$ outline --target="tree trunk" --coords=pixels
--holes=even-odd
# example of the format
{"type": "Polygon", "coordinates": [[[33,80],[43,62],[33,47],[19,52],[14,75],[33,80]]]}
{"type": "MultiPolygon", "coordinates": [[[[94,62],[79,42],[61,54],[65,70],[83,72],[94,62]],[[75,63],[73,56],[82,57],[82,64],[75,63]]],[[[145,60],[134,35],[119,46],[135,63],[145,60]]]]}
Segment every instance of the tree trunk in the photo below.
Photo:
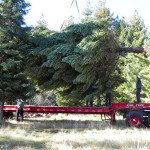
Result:
{"type": "Polygon", "coordinates": [[[3,97],[0,101],[1,101],[0,108],[0,125],[4,124],[3,123],[3,109],[4,105],[4,101],[3,97]]]}
{"type": "Polygon", "coordinates": [[[117,48],[116,51],[120,53],[144,53],[145,54],[146,53],[146,49],[145,49],[141,47],[136,48],[124,47],[125,48],[121,47],[119,48],[117,48]]]}

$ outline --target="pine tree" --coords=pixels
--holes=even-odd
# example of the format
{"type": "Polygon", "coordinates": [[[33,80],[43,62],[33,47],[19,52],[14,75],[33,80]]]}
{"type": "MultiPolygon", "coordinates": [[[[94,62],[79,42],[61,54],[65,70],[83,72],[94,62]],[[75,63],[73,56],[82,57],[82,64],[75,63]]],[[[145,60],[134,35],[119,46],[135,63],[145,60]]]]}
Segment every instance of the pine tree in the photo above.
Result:
{"type": "MultiPolygon", "coordinates": [[[[144,79],[145,74],[142,73],[144,68],[146,67],[146,61],[148,58],[149,57],[145,58],[143,55],[139,54],[127,53],[123,56],[125,57],[120,57],[120,63],[118,64],[121,71],[120,76],[122,76],[122,78],[124,78],[121,85],[116,89],[117,93],[116,100],[117,98],[119,102],[120,101],[132,102],[136,101],[135,94],[136,86],[136,77],[137,75],[141,75],[142,80],[143,84],[142,89],[142,99],[144,103],[144,98],[148,99],[147,98],[147,96],[145,96],[149,94],[145,94],[146,85],[144,79]]],[[[144,40],[146,40],[148,38],[147,29],[145,26],[143,21],[136,11],[135,12],[131,19],[130,23],[126,24],[123,21],[121,27],[122,27],[121,34],[119,40],[122,46],[133,48],[138,47],[144,47],[144,40]]]]}
{"type": "Polygon", "coordinates": [[[91,18],[92,14],[93,14],[93,10],[91,6],[90,1],[88,1],[86,5],[86,7],[84,11],[83,12],[84,17],[85,15],[85,19],[91,18]]]}
{"type": "Polygon", "coordinates": [[[108,20],[102,19],[98,20],[94,18],[94,19],[77,24],[72,25],[60,32],[56,32],[48,34],[42,34],[47,30],[44,30],[36,36],[35,35],[36,30],[34,30],[31,37],[32,41],[33,48],[31,54],[31,59],[28,61],[31,65],[30,72],[31,77],[36,80],[40,88],[49,90],[54,89],[60,90],[61,95],[66,96],[70,98],[79,100],[84,98],[86,94],[87,89],[92,85],[96,83],[98,86],[100,92],[103,92],[103,86],[113,72],[114,65],[118,56],[117,48],[118,48],[113,34],[111,28],[115,27],[115,23],[113,19],[108,20]]]}
{"type": "Polygon", "coordinates": [[[0,3],[0,56],[0,91],[1,99],[0,99],[2,103],[1,106],[1,120],[3,115],[2,113],[4,102],[12,101],[12,103],[15,103],[14,99],[19,98],[23,98],[27,97],[31,95],[30,91],[29,91],[31,87],[28,80],[25,75],[24,72],[25,67],[26,63],[25,59],[26,49],[28,48],[27,41],[27,36],[26,32],[29,31],[24,22],[23,16],[26,15],[28,6],[30,5],[27,3],[26,4],[24,0],[2,0],[0,3]]]}

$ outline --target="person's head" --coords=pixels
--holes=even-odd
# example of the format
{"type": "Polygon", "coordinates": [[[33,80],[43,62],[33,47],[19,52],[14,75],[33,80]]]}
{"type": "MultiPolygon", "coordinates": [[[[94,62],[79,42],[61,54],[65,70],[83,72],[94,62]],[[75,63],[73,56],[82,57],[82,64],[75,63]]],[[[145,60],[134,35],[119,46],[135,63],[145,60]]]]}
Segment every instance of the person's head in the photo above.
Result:
{"type": "Polygon", "coordinates": [[[140,79],[141,78],[140,75],[137,75],[137,79],[140,79]]]}
{"type": "Polygon", "coordinates": [[[138,84],[140,81],[141,83],[141,78],[138,74],[137,79],[138,84]]]}

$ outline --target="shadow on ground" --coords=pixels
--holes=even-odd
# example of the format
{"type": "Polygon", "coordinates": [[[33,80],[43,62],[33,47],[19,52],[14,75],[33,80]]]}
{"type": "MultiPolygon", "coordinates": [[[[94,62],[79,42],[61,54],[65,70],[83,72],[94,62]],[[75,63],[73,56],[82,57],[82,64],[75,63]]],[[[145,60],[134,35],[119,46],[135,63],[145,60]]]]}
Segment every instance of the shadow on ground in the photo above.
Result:
{"type": "Polygon", "coordinates": [[[18,138],[13,139],[10,137],[6,136],[2,136],[1,138],[0,136],[0,149],[14,150],[18,149],[19,146],[19,149],[33,149],[31,148],[38,149],[44,149],[45,147],[45,143],[40,141],[41,142],[37,141],[35,143],[35,141],[24,139],[19,138],[17,139],[18,138]]]}
{"type": "Polygon", "coordinates": [[[64,119],[52,120],[45,120],[44,118],[40,120],[39,120],[32,118],[25,118],[24,122],[19,122],[11,123],[11,121],[6,122],[6,125],[4,126],[11,126],[11,128],[14,128],[18,126],[21,127],[26,128],[26,127],[30,130],[41,130],[48,129],[53,131],[54,129],[54,132],[61,129],[76,129],[81,130],[90,129],[103,130],[107,128],[115,128],[119,129],[119,128],[123,129],[127,128],[124,120],[120,120],[116,121],[116,123],[112,125],[109,120],[102,120],[98,121],[88,120],[83,121],[81,120],[73,120],[73,118],[71,118],[71,120],[64,119]]]}

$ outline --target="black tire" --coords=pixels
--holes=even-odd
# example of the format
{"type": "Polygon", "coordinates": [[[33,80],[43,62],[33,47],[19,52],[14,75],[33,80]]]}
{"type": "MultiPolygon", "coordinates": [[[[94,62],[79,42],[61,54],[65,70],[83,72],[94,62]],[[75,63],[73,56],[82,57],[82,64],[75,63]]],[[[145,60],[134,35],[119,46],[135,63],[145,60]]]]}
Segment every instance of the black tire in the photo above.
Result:
{"type": "Polygon", "coordinates": [[[143,117],[142,113],[135,111],[131,111],[133,112],[129,112],[127,115],[126,120],[126,125],[130,127],[135,127],[139,128],[139,127],[143,126],[143,117]]]}

